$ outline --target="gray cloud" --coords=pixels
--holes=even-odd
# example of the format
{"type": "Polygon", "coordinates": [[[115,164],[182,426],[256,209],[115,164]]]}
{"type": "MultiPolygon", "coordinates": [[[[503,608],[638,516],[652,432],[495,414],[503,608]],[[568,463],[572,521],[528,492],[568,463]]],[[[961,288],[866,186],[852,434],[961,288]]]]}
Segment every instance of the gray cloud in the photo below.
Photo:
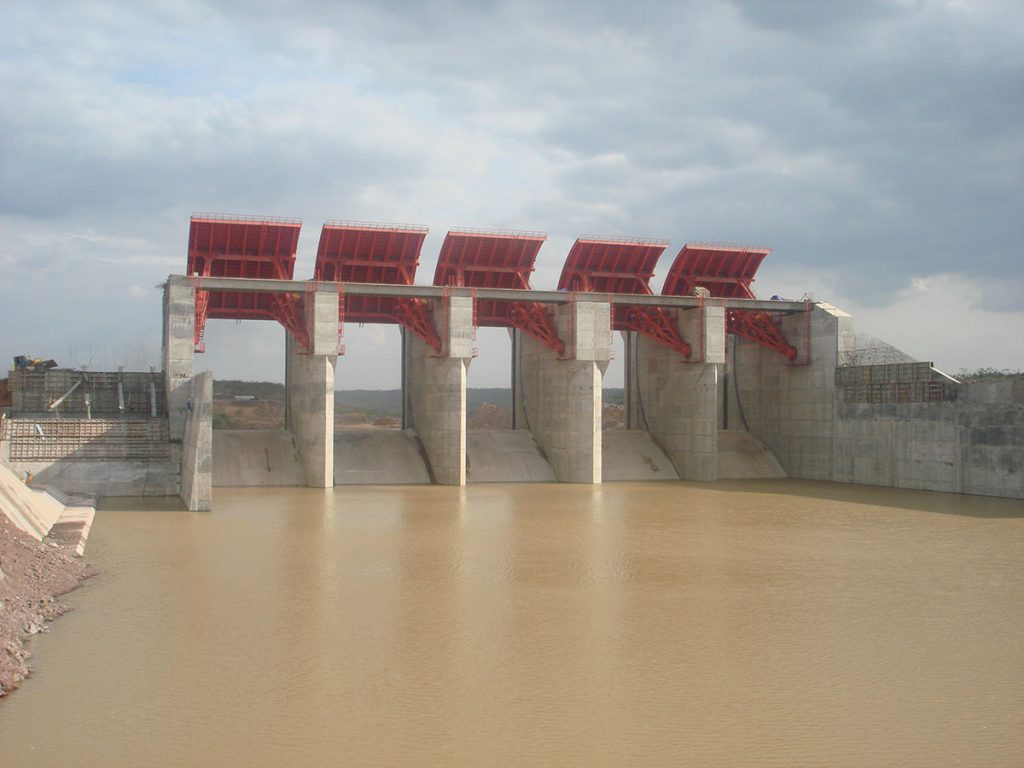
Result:
{"type": "MultiPolygon", "coordinates": [[[[687,239],[768,243],[779,267],[827,274],[861,305],[884,305],[922,275],[957,272],[1021,288],[1021,190],[1024,174],[1024,23],[1013,2],[740,2],[633,3],[447,2],[425,3],[169,2],[131,8],[98,2],[11,6],[0,34],[0,78],[6,98],[0,118],[0,218],[7,236],[0,248],[0,297],[31,313],[14,281],[44,280],[56,288],[85,286],[117,307],[122,326],[149,323],[124,289],[89,275],[101,263],[108,279],[122,271],[127,285],[148,285],[183,267],[188,214],[195,209],[300,216],[306,221],[299,253],[298,275],[310,274],[320,220],[336,217],[417,222],[431,225],[419,279],[428,281],[444,230],[457,225],[542,229],[550,233],[533,283],[550,288],[573,239],[580,232],[671,237],[666,262],[687,239]]],[[[1024,291],[1007,288],[989,308],[1020,310],[1024,291]]]]}

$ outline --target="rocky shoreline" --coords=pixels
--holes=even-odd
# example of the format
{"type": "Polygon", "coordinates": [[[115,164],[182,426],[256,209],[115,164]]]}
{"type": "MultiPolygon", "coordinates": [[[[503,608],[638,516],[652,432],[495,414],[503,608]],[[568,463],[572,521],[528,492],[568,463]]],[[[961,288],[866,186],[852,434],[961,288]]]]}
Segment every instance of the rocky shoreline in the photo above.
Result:
{"type": "Polygon", "coordinates": [[[73,590],[85,579],[95,574],[92,568],[69,548],[48,541],[40,542],[19,530],[0,512],[0,698],[17,688],[30,672],[28,663],[29,653],[24,647],[24,641],[32,635],[45,630],[47,623],[70,609],[56,599],[73,590]]]}

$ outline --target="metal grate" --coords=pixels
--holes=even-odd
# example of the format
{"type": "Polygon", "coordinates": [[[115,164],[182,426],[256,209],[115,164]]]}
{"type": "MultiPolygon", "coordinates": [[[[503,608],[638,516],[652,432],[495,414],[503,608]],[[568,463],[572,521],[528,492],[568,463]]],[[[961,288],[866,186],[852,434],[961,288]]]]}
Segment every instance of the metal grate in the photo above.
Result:
{"type": "Polygon", "coordinates": [[[162,419],[134,420],[80,419],[8,419],[5,424],[5,439],[10,440],[10,461],[92,460],[149,459],[167,460],[171,455],[167,423],[162,419]]]}

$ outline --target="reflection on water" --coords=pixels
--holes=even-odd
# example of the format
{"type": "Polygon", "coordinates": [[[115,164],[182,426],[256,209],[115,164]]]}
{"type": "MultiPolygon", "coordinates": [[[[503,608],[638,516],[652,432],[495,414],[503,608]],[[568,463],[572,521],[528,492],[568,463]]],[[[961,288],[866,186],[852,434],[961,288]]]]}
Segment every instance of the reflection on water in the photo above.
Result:
{"type": "Polygon", "coordinates": [[[0,707],[0,763],[13,766],[544,765],[556,766],[733,765],[1024,765],[1024,503],[789,481],[767,483],[556,485],[250,490],[217,489],[213,514],[107,505],[98,515],[87,553],[102,573],[69,599],[77,608],[34,644],[36,675],[0,707]]]}

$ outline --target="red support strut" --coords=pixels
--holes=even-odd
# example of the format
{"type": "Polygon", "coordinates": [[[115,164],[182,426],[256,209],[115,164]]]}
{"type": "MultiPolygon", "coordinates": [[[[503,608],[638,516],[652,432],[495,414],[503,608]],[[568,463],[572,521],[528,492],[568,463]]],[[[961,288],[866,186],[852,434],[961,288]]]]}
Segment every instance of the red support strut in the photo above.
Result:
{"type": "MultiPolygon", "coordinates": [[[[654,294],[649,285],[656,263],[669,242],[658,240],[579,237],[573,246],[565,262],[558,286],[559,290],[608,293],[623,293],[645,295],[654,294]]],[[[672,348],[688,359],[693,349],[682,337],[672,314],[660,307],[639,307],[623,305],[612,307],[612,326],[614,330],[638,332],[672,348]]]]}
{"type": "MultiPolygon", "coordinates": [[[[690,295],[696,287],[706,288],[713,297],[752,299],[757,298],[750,286],[763,259],[771,252],[768,248],[698,244],[687,244],[679,251],[666,279],[661,295],[690,295]]],[[[797,358],[797,350],[786,340],[773,316],[768,312],[756,310],[728,310],[726,318],[726,330],[774,350],[792,360],[797,358]]]]}
{"type": "MultiPolygon", "coordinates": [[[[526,290],[530,288],[529,277],[533,271],[538,252],[546,237],[543,233],[460,229],[452,229],[448,234],[442,246],[435,272],[434,285],[479,288],[509,288],[526,290]]],[[[539,303],[501,300],[474,300],[474,311],[477,325],[484,327],[513,327],[533,336],[560,355],[564,354],[565,345],[559,337],[550,315],[539,303]]]]}
{"type": "MultiPolygon", "coordinates": [[[[421,249],[428,230],[425,226],[334,221],[323,224],[313,277],[320,281],[376,283],[394,285],[413,285],[421,249]]],[[[339,323],[344,320],[361,323],[395,323],[401,325],[422,338],[439,355],[443,346],[431,316],[429,303],[425,299],[364,296],[345,296],[343,289],[339,288],[339,323]]]]}

